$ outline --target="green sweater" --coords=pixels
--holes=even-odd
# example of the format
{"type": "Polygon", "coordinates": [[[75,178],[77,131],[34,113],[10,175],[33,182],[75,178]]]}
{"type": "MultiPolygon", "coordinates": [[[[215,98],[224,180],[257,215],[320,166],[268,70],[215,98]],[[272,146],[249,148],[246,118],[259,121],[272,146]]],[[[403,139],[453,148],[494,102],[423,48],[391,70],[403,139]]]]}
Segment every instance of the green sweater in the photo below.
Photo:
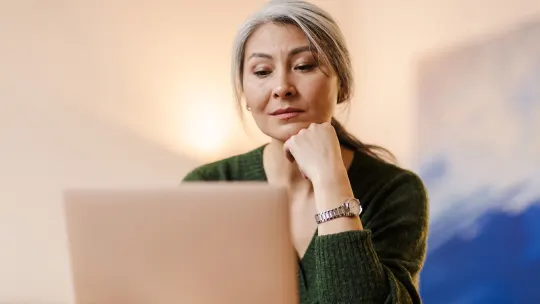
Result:
{"type": "MultiPolygon", "coordinates": [[[[422,303],[417,290],[419,272],[422,268],[425,257],[428,221],[427,196],[422,182],[416,174],[375,159],[363,153],[356,152],[348,171],[349,177],[354,194],[361,202],[363,209],[361,216],[364,231],[352,231],[323,236],[315,234],[303,258],[298,261],[298,278],[300,297],[300,303],[341,304],[370,303],[422,303]]],[[[249,152],[198,167],[185,176],[184,181],[267,181],[262,159],[264,145],[249,152]]]]}

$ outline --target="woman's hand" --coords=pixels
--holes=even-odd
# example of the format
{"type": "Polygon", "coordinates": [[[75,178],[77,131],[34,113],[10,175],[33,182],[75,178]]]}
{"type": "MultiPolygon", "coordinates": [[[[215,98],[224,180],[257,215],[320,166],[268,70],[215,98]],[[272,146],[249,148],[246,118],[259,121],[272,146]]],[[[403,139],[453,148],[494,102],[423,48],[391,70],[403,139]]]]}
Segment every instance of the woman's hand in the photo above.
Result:
{"type": "MultiPolygon", "coordinates": [[[[299,170],[312,182],[318,213],[337,207],[345,202],[345,200],[354,196],[348,177],[347,170],[343,161],[340,144],[333,126],[329,123],[312,124],[306,129],[301,130],[297,135],[293,136],[285,142],[284,147],[285,152],[290,161],[294,161],[298,164],[299,170]]],[[[339,218],[322,224],[319,228],[319,235],[323,235],[336,233],[353,230],[362,230],[362,224],[359,218],[339,218]]]]}
{"type": "Polygon", "coordinates": [[[301,130],[297,135],[293,136],[285,142],[284,146],[285,152],[289,160],[296,162],[302,174],[311,181],[313,185],[318,207],[329,209],[343,203],[345,199],[352,196],[352,192],[347,173],[347,169],[344,164],[342,157],[340,144],[334,127],[329,123],[312,124],[306,129],[301,130]]]}
{"type": "Polygon", "coordinates": [[[315,184],[323,183],[327,180],[331,180],[343,174],[346,170],[343,163],[340,145],[335,130],[330,123],[317,124],[313,123],[306,129],[302,129],[298,134],[293,136],[285,142],[284,146],[285,152],[290,161],[295,161],[303,175],[315,184]]]}

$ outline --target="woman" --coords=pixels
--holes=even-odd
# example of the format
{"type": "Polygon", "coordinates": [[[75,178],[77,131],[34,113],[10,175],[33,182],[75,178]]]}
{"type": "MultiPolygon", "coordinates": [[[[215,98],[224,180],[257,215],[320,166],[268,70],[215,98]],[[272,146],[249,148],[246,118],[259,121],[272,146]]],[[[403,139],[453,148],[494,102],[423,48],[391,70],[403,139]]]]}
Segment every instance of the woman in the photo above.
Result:
{"type": "Polygon", "coordinates": [[[292,239],[299,258],[299,286],[301,303],[421,303],[416,283],[425,257],[427,230],[427,200],[422,181],[415,174],[383,161],[374,147],[363,144],[345,131],[333,117],[335,105],[349,101],[353,84],[351,62],[342,34],[334,21],[326,12],[311,4],[296,0],[270,1],[240,29],[234,45],[233,78],[239,106],[243,100],[261,131],[271,138],[271,142],[249,152],[196,168],[185,177],[183,181],[262,181],[287,187],[290,197],[292,239]]]}

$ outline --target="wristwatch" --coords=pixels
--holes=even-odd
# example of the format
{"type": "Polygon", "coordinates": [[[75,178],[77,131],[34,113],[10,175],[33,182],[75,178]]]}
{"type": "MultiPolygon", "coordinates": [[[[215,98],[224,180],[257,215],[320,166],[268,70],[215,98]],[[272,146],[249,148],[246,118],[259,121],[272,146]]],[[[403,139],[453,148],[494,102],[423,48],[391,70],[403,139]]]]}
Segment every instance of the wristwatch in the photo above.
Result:
{"type": "Polygon", "coordinates": [[[346,217],[351,217],[358,216],[362,213],[362,208],[358,199],[354,198],[349,198],[341,205],[336,208],[332,209],[316,214],[315,217],[317,224],[320,224],[337,218],[346,217]]]}

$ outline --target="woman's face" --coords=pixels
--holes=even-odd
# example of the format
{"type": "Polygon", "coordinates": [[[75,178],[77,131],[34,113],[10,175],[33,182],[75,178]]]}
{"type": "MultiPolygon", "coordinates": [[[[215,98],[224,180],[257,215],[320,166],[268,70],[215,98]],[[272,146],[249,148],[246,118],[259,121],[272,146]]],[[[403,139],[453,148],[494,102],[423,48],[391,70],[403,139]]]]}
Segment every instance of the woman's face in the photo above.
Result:
{"type": "Polygon", "coordinates": [[[263,133],[277,140],[285,141],[312,123],[323,123],[331,120],[337,100],[338,90],[338,81],[331,69],[325,66],[317,66],[316,58],[309,48],[309,42],[304,33],[297,26],[268,23],[261,26],[251,35],[246,44],[245,52],[243,78],[243,92],[247,105],[250,109],[256,123],[263,133]]]}

